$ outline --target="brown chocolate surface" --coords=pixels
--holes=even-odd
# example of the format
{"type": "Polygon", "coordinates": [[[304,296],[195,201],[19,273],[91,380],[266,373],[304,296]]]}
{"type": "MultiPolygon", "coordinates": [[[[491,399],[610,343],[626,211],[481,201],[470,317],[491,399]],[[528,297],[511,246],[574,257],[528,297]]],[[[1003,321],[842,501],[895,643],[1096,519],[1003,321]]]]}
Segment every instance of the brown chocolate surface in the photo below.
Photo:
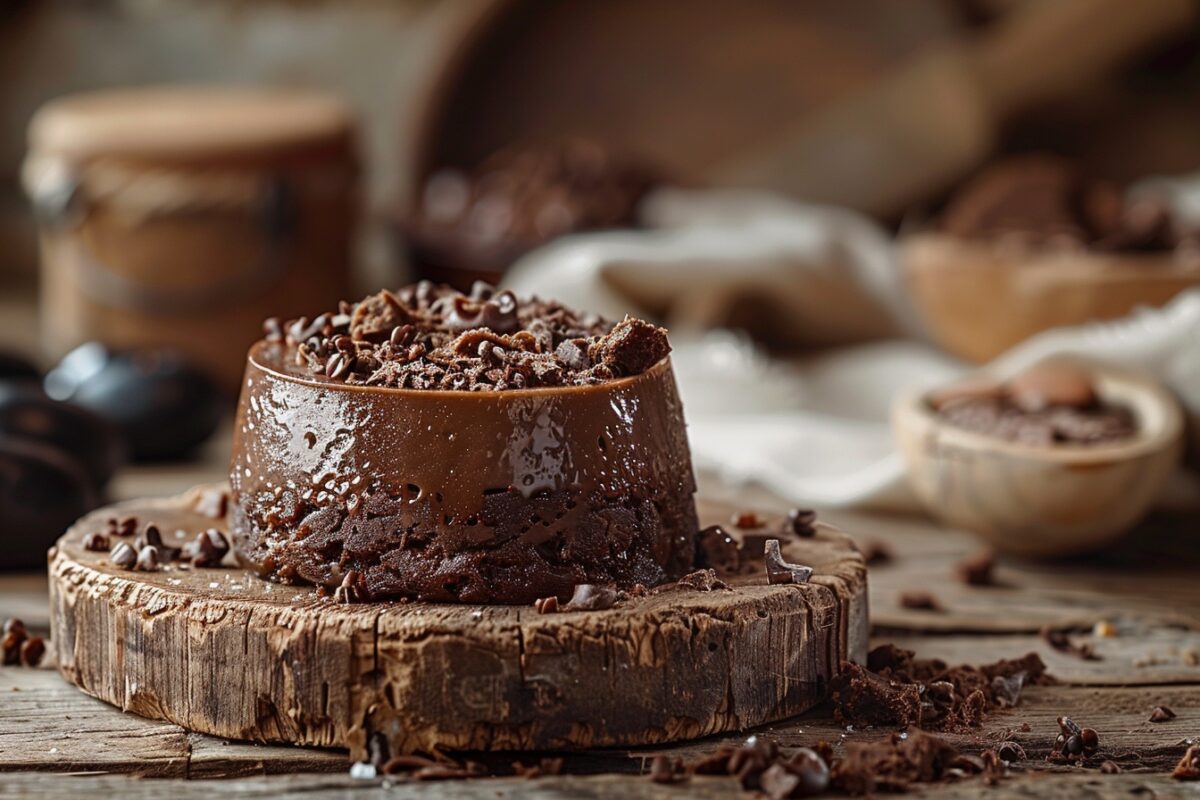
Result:
{"type": "Polygon", "coordinates": [[[652,585],[692,569],[695,531],[694,481],[679,399],[669,361],[661,359],[639,375],[581,385],[502,391],[430,391],[384,388],[299,376],[287,342],[260,342],[251,351],[237,419],[231,475],[231,529],[238,558],[269,578],[341,586],[349,573],[354,596],[367,600],[402,596],[441,601],[527,603],[552,594],[566,600],[576,584],[652,585]]]}
{"type": "Polygon", "coordinates": [[[1128,408],[1105,402],[1096,392],[1087,372],[1068,364],[1045,363],[1034,367],[1003,384],[972,382],[934,392],[927,398],[940,419],[955,427],[1010,441],[1034,445],[1093,445],[1110,443],[1131,437],[1137,432],[1137,420],[1128,408]]]}

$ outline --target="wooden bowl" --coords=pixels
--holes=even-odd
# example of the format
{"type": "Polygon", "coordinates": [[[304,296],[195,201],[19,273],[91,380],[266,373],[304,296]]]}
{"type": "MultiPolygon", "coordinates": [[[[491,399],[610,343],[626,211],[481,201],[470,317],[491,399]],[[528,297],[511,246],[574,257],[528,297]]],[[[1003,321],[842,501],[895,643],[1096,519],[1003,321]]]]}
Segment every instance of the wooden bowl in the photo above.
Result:
{"type": "MultiPolygon", "coordinates": [[[[1138,432],[1129,439],[1110,444],[1039,446],[1012,442],[951,426],[938,419],[927,400],[928,392],[911,392],[895,398],[892,410],[893,430],[908,467],[911,486],[928,511],[949,525],[971,531],[999,550],[1021,555],[1045,557],[1072,555],[1098,549],[1126,532],[1145,515],[1180,458],[1182,449],[1183,416],[1173,396],[1157,382],[1130,372],[1075,360],[1091,372],[1096,390],[1104,401],[1129,407],[1137,420],[1138,432]]],[[[973,380],[1008,376],[978,375],[973,380]]]]}
{"type": "Polygon", "coordinates": [[[901,266],[909,293],[929,336],[946,351],[975,362],[986,362],[1031,336],[1048,329],[1122,317],[1140,306],[1162,306],[1186,288],[1200,285],[1200,259],[1179,254],[1144,254],[1053,251],[1019,252],[994,243],[964,240],[937,233],[919,233],[903,238],[900,245],[901,266]]]}

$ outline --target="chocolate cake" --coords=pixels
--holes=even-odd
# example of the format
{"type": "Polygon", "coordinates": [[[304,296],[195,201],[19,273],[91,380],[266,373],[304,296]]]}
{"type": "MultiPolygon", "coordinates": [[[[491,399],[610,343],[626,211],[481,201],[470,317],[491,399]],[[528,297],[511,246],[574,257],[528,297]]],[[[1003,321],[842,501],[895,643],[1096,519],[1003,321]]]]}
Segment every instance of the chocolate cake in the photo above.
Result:
{"type": "Polygon", "coordinates": [[[522,298],[478,284],[469,295],[425,282],[394,292],[384,291],[315,318],[266,322],[266,338],[251,348],[237,419],[231,474],[231,530],[238,559],[268,578],[338,587],[340,598],[366,600],[401,598],[472,603],[527,603],[552,595],[566,601],[578,584],[653,585],[692,569],[696,521],[694,480],[665,330],[633,318],[615,324],[544,300],[522,298]]]}

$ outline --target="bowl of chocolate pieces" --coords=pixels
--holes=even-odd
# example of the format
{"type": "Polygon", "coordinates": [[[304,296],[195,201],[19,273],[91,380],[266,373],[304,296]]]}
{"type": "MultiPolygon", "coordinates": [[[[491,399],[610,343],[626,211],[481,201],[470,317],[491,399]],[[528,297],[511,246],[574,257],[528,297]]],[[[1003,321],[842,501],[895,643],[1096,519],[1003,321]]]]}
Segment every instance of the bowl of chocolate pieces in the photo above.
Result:
{"type": "Polygon", "coordinates": [[[977,362],[986,362],[1033,335],[1048,329],[1122,317],[1141,306],[1161,307],[1179,293],[1200,284],[1200,233],[1161,196],[1148,190],[1137,191],[1087,175],[1075,163],[1043,153],[1010,157],[989,167],[955,193],[931,223],[901,238],[900,257],[906,285],[929,337],[952,354],[977,362]]]}
{"type": "Polygon", "coordinates": [[[939,390],[913,392],[897,397],[892,408],[892,428],[908,468],[911,486],[928,511],[949,524],[972,532],[1000,550],[1020,555],[1054,557],[1096,550],[1127,532],[1146,514],[1182,455],[1183,417],[1175,398],[1159,383],[1135,373],[1079,359],[1065,357],[1046,360],[1008,378],[982,373],[939,390]]]}

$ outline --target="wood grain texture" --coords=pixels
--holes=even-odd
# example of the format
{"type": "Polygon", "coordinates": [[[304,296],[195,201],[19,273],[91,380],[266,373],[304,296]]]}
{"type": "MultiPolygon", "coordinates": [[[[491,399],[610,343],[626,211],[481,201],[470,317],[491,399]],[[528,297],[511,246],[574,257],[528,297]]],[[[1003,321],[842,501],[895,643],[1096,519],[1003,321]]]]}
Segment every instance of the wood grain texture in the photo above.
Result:
{"type": "Polygon", "coordinates": [[[532,608],[408,603],[340,605],[308,588],[274,585],[234,568],[127,572],[109,565],[107,555],[83,550],[80,539],[114,513],[132,514],[189,538],[214,522],[193,509],[194,495],[172,500],[137,502],[88,515],[61,539],[50,566],[51,625],[60,672],[84,691],[132,713],[199,731],[238,739],[346,747],[361,755],[369,731],[386,732],[394,751],[563,749],[668,742],[747,728],[800,713],[819,703],[841,660],[866,654],[866,568],[847,536],[825,527],[813,538],[787,541],[784,557],[815,567],[815,577],[806,585],[768,586],[762,571],[731,578],[732,590],[677,589],[629,599],[611,610],[538,615],[532,608]]]}

